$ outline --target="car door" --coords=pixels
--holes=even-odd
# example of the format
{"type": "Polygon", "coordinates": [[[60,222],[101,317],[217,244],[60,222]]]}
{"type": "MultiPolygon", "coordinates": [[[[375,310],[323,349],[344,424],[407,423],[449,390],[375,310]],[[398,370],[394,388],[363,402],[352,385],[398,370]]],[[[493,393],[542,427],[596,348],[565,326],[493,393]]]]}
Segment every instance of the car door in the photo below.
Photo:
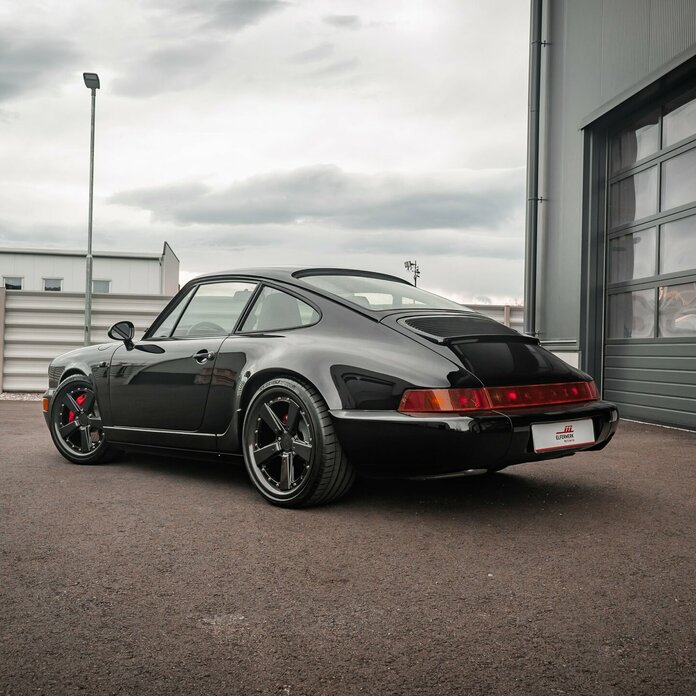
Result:
{"type": "Polygon", "coordinates": [[[221,452],[237,452],[239,447],[239,427],[241,423],[235,418],[241,393],[239,381],[243,374],[245,378],[253,377],[259,370],[289,368],[284,354],[288,334],[317,323],[321,316],[317,309],[290,292],[265,284],[255,295],[251,306],[233,335],[227,336],[219,350],[219,355],[206,408],[205,430],[220,433],[217,444],[221,452]]]}
{"type": "MultiPolygon", "coordinates": [[[[200,439],[199,447],[206,449],[214,449],[214,438],[200,431],[209,390],[220,347],[225,339],[232,331],[256,287],[254,282],[229,280],[203,283],[192,287],[143,340],[136,342],[130,351],[124,344],[113,353],[109,373],[109,389],[114,430],[148,430],[149,436],[135,439],[146,443],[185,446],[174,436],[178,433],[200,434],[201,438],[185,437],[190,446],[200,439]]],[[[133,433],[117,432],[112,439],[133,440],[133,433]]]]}

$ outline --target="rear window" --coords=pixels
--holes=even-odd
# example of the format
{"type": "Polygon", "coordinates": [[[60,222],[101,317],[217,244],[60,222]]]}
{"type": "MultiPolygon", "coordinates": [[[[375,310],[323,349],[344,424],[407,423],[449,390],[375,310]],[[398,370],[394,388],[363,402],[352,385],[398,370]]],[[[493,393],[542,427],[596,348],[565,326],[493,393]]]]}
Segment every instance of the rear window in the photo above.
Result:
{"type": "Polygon", "coordinates": [[[347,275],[331,275],[301,276],[304,281],[326,292],[330,293],[361,307],[376,311],[399,309],[439,309],[462,310],[462,305],[406,283],[388,279],[345,274],[347,275]]]}
{"type": "Polygon", "coordinates": [[[455,342],[451,344],[452,349],[460,358],[465,368],[474,374],[487,386],[509,386],[527,384],[552,383],[574,380],[583,375],[543,347],[532,343],[479,340],[470,342],[455,342]]]}

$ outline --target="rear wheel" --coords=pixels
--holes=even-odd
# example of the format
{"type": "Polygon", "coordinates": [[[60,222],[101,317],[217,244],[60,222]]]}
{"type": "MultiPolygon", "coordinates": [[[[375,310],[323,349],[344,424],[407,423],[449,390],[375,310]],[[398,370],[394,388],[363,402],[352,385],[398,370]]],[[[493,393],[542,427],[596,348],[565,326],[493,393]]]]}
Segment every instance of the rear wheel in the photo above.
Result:
{"type": "Polygon", "coordinates": [[[257,391],[247,409],[242,432],[244,460],[250,479],[260,494],[271,503],[285,507],[304,507],[327,503],[343,496],[355,481],[355,471],[345,456],[336,436],[326,404],[313,387],[288,378],[279,378],[267,382],[257,391]]]}
{"type": "Polygon", "coordinates": [[[52,398],[49,422],[52,439],[60,454],[71,462],[79,464],[94,464],[103,462],[109,451],[104,432],[94,387],[89,379],[81,374],[68,378],[59,385],[52,398]]]}

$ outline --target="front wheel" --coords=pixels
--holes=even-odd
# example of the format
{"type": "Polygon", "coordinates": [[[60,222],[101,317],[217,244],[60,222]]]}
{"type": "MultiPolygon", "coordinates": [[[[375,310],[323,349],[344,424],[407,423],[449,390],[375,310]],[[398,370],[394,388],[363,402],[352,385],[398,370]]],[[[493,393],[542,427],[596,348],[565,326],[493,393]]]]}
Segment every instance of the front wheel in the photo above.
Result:
{"type": "Polygon", "coordinates": [[[288,378],[278,378],[267,382],[256,392],[246,412],[242,432],[244,461],[250,478],[256,489],[267,501],[282,507],[305,507],[327,503],[345,495],[354,483],[356,473],[345,455],[336,436],[327,406],[318,392],[312,387],[288,378]]]}
{"type": "Polygon", "coordinates": [[[53,396],[50,410],[49,427],[54,444],[62,456],[75,464],[94,464],[103,462],[109,450],[105,437],[94,386],[88,378],[82,375],[77,375],[68,378],[60,384],[53,396]]]}

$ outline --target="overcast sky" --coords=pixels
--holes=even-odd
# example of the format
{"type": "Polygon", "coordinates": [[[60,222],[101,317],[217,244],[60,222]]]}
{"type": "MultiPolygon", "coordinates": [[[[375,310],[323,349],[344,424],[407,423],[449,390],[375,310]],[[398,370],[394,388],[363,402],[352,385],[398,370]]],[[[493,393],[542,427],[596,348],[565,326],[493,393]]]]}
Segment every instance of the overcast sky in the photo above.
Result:
{"type": "Polygon", "coordinates": [[[4,0],[0,12],[0,246],[84,248],[86,242],[90,100],[81,72],[98,71],[102,86],[97,95],[94,232],[94,249],[158,252],[167,239],[181,260],[182,281],[202,272],[256,265],[325,265],[373,269],[406,277],[403,260],[417,258],[422,270],[421,286],[465,301],[484,296],[497,301],[522,297],[529,2],[525,0],[332,0],[4,0]]]}

